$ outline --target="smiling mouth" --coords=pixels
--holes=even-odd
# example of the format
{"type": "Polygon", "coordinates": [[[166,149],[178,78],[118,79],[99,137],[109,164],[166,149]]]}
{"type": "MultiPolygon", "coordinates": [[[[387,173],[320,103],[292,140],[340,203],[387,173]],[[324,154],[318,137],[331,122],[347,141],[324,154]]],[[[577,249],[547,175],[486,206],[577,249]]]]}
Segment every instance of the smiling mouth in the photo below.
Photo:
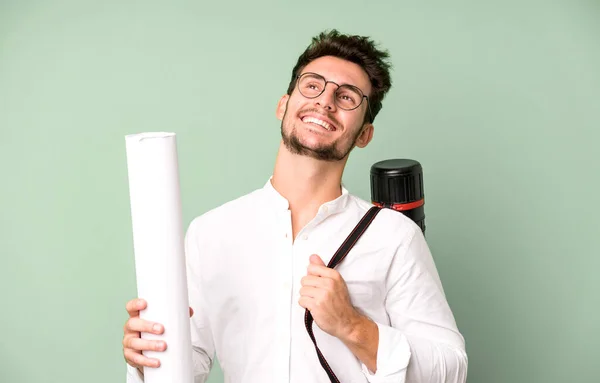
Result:
{"type": "Polygon", "coordinates": [[[304,123],[308,123],[316,125],[321,127],[331,132],[336,131],[336,127],[332,125],[327,122],[314,117],[308,116],[306,116],[301,119],[304,123]]]}

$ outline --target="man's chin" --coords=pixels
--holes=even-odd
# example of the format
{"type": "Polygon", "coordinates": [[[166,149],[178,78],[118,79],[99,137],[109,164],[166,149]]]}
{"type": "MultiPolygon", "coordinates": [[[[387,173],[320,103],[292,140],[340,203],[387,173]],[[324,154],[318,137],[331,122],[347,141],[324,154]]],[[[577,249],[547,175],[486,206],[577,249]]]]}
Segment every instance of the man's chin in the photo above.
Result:
{"type": "Polygon", "coordinates": [[[302,145],[297,142],[291,142],[287,146],[291,153],[298,155],[304,156],[323,161],[334,162],[339,161],[344,158],[338,154],[333,148],[329,147],[311,147],[306,145],[302,145]]]}
{"type": "Polygon", "coordinates": [[[303,140],[295,134],[286,135],[282,129],[282,139],[287,149],[293,154],[305,156],[324,161],[333,162],[342,160],[345,156],[340,155],[334,145],[320,145],[316,143],[312,144],[303,140]]]}

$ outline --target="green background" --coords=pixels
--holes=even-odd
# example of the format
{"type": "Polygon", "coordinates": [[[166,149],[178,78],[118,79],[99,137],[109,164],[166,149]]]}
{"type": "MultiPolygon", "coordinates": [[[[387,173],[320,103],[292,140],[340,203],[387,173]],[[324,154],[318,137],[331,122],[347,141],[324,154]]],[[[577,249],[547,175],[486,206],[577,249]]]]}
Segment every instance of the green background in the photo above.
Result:
{"type": "MultiPolygon", "coordinates": [[[[600,3],[596,1],[392,1],[218,2],[182,1],[0,1],[0,300],[0,382],[106,383],[124,381],[125,367],[121,349],[122,327],[126,319],[125,302],[136,295],[124,135],[134,132],[164,130],[177,132],[185,227],[197,215],[263,185],[271,173],[279,139],[279,123],[275,117],[276,103],[287,87],[292,66],[313,35],[327,28],[371,36],[392,53],[394,85],[377,120],[374,140],[366,149],[354,151],[343,179],[349,190],[368,200],[370,167],[375,161],[391,158],[414,158],[424,164],[428,239],[459,326],[467,341],[470,383],[600,382],[600,277],[600,202],[600,3]]],[[[223,381],[218,368],[209,381],[223,381]]]]}

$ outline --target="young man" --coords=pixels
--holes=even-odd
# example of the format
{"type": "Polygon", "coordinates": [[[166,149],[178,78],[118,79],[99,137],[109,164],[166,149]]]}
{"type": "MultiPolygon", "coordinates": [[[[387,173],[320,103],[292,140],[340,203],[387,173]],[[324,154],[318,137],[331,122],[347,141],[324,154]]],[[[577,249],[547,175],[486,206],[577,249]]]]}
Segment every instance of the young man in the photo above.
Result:
{"type": "MultiPolygon", "coordinates": [[[[371,40],[364,37],[343,35],[334,30],[315,37],[294,68],[288,91],[279,101],[276,113],[281,122],[282,138],[273,174],[264,187],[206,213],[192,221],[186,235],[186,251],[195,371],[196,382],[204,382],[217,355],[227,382],[288,382],[301,383],[330,381],[320,363],[304,323],[305,308],[314,316],[314,333],[319,347],[340,382],[466,382],[467,360],[463,339],[456,326],[428,247],[418,226],[399,212],[384,209],[342,263],[334,269],[325,266],[349,233],[372,204],[348,193],[340,182],[350,151],[355,147],[366,147],[373,137],[373,120],[381,108],[381,101],[391,85],[387,52],[378,50],[371,40]]],[[[128,364],[128,382],[142,382],[142,366],[158,367],[161,361],[144,357],[141,350],[165,350],[165,342],[140,340],[140,332],[160,333],[165,329],[139,319],[139,312],[147,303],[137,299],[126,303],[130,317],[125,326],[124,354],[128,364]]]]}

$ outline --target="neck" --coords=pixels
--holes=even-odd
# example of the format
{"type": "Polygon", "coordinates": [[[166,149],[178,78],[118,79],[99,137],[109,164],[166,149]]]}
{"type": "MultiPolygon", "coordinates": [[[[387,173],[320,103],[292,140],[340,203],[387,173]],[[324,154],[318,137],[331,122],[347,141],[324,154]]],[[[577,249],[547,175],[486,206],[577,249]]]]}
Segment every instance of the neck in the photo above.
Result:
{"type": "Polygon", "coordinates": [[[303,215],[308,214],[314,216],[321,205],[336,198],[341,195],[341,181],[344,168],[347,158],[341,161],[331,162],[319,160],[307,156],[292,154],[281,141],[277,156],[272,181],[273,187],[284,197],[288,200],[292,214],[297,213],[303,215]]]}

